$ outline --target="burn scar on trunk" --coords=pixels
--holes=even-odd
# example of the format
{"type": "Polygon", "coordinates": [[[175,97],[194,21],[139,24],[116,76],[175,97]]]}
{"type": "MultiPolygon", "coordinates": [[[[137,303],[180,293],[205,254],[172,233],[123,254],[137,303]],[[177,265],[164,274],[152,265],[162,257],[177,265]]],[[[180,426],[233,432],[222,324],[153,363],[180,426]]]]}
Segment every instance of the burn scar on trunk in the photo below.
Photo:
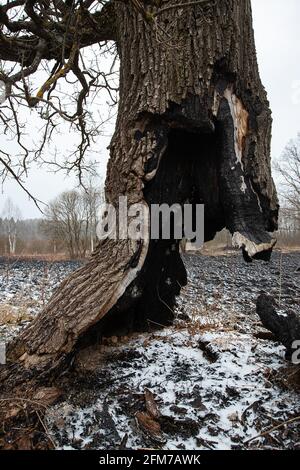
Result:
{"type": "Polygon", "coordinates": [[[244,170],[244,166],[242,161],[244,146],[244,141],[248,133],[248,126],[249,114],[245,109],[240,99],[233,93],[232,88],[228,87],[225,91],[224,96],[227,100],[230,108],[230,110],[234,125],[234,140],[236,159],[237,159],[236,163],[240,163],[242,170],[244,170]]]}
{"type": "Polygon", "coordinates": [[[261,258],[268,259],[277,240],[271,238],[266,229],[263,210],[259,195],[254,188],[246,166],[246,149],[245,140],[249,134],[249,115],[242,102],[233,92],[231,85],[215,94],[213,113],[217,112],[217,118],[220,137],[220,184],[227,229],[233,234],[233,245],[243,250],[244,256],[248,261],[254,258],[261,258]]]}

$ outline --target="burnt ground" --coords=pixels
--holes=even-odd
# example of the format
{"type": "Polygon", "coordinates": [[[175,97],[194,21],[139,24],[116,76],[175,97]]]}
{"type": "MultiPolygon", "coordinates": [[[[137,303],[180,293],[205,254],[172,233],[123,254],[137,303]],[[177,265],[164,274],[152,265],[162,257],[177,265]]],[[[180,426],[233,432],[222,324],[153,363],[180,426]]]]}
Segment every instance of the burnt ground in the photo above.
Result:
{"type": "Polygon", "coordinates": [[[6,342],[14,336],[32,320],[40,309],[44,306],[54,290],[58,287],[63,279],[81,265],[81,261],[54,261],[52,262],[45,260],[0,257],[0,341],[6,342]]]}
{"type": "MultiPolygon", "coordinates": [[[[184,255],[190,282],[182,291],[176,311],[176,321],[173,327],[127,337],[105,339],[103,344],[81,352],[76,359],[71,377],[71,386],[63,402],[48,408],[44,418],[47,431],[56,447],[70,449],[160,448],[165,449],[242,449],[246,448],[277,449],[300,448],[300,411],[299,390],[296,379],[299,375],[299,368],[292,366],[284,359],[284,348],[273,340],[262,326],[255,310],[255,301],[261,291],[272,294],[280,304],[282,311],[289,309],[299,311],[300,299],[300,253],[274,254],[271,263],[257,262],[246,265],[239,254],[233,253],[227,256],[184,255]]],[[[5,327],[5,336],[9,335],[10,325],[5,327]]],[[[11,306],[14,302],[14,295],[8,299],[11,306]]],[[[4,276],[0,266],[0,284],[4,276]]],[[[39,269],[31,265],[30,272],[39,269]]],[[[34,287],[37,297],[39,289],[34,287]]]]}

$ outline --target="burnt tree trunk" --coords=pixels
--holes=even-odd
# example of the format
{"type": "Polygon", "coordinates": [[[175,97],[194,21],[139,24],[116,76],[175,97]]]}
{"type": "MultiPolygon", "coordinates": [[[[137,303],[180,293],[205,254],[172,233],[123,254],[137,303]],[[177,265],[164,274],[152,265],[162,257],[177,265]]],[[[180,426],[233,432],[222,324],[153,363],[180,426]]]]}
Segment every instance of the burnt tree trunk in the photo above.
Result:
{"type": "MultiPolygon", "coordinates": [[[[119,196],[128,196],[128,204],[175,203],[205,203],[205,240],[210,240],[226,226],[232,234],[235,245],[241,248],[247,260],[269,257],[275,242],[268,233],[276,229],[278,205],[270,168],[271,114],[265,91],[260,81],[255,48],[250,0],[219,0],[180,7],[181,1],[175,2],[178,8],[165,9],[154,21],[151,14],[147,19],[128,2],[115,2],[114,27],[120,60],[120,98],[117,125],[111,144],[106,186],[107,201],[117,205],[119,196]]],[[[186,281],[186,272],[179,253],[179,242],[174,240],[149,240],[139,242],[130,240],[105,240],[98,245],[89,262],[64,281],[40,315],[8,348],[9,367],[4,375],[9,375],[12,369],[23,370],[24,374],[44,377],[66,365],[76,349],[92,338],[118,330],[144,329],[151,322],[167,325],[172,321],[175,298],[186,281]]],[[[173,0],[159,2],[164,8],[175,4],[173,0]]],[[[155,13],[157,7],[151,5],[157,2],[147,2],[148,8],[155,13]]]]}

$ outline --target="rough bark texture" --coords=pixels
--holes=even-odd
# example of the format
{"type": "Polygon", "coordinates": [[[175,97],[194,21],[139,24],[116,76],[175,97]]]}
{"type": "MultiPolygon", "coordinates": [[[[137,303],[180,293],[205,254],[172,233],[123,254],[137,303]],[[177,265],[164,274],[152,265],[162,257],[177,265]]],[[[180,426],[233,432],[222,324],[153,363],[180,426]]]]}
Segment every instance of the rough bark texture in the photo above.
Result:
{"type": "Polygon", "coordinates": [[[257,299],[257,312],[265,328],[271,331],[275,335],[276,339],[286,347],[286,358],[291,359],[292,354],[297,350],[293,348],[294,341],[299,341],[300,335],[300,314],[289,310],[284,316],[277,313],[277,307],[274,297],[263,294],[257,299]]]}
{"type": "MultiPolygon", "coordinates": [[[[167,10],[157,17],[157,22],[147,21],[129,3],[119,3],[116,12],[116,31],[120,62],[120,101],[116,129],[111,144],[111,152],[106,183],[106,194],[109,202],[117,204],[119,196],[126,195],[129,203],[205,203],[205,239],[210,240],[222,227],[227,227],[248,260],[258,257],[268,258],[275,242],[268,233],[276,228],[278,207],[276,193],[271,176],[270,161],[271,114],[265,92],[259,77],[253,33],[250,0],[220,0],[209,4],[179,8],[167,10]]],[[[185,270],[179,254],[178,242],[173,240],[114,241],[108,240],[99,244],[89,262],[64,282],[33,324],[9,347],[8,355],[11,366],[43,377],[53,370],[59,370],[85,340],[116,328],[141,329],[148,323],[168,324],[172,320],[175,297],[186,280],[185,270]]],[[[172,0],[160,2],[163,7],[174,4],[172,0]]]]}

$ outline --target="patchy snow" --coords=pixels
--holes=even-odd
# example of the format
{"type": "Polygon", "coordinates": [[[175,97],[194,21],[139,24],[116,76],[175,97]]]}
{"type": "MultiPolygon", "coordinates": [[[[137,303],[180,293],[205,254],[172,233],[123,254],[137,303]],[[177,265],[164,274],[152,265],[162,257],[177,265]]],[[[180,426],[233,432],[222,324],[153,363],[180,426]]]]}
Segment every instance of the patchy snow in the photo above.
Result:
{"type": "MultiPolygon", "coordinates": [[[[128,437],[127,447],[135,449],[155,446],[152,439],[139,430],[134,419],[135,413],[144,408],[144,389],[150,389],[154,394],[163,419],[161,425],[164,444],[159,448],[168,449],[222,449],[243,448],[246,440],[255,436],[263,429],[294,414],[299,408],[299,394],[282,390],[268,381],[268,375],[285,365],[283,348],[235,331],[207,332],[192,334],[187,328],[176,327],[152,334],[133,335],[129,343],[102,347],[97,379],[97,371],[93,373],[94,380],[92,397],[75,384],[75,390],[66,402],[55,407],[48,413],[48,424],[59,447],[110,449],[116,448],[126,433],[128,437]],[[198,346],[199,340],[208,341],[217,348],[219,359],[212,363],[204,357],[198,346]],[[88,397],[92,401],[87,405],[81,405],[88,397]],[[59,417],[64,417],[59,425],[59,417]],[[66,409],[71,402],[73,407],[66,409]]],[[[286,441],[282,446],[289,446],[286,441]]]]}
{"type": "MultiPolygon", "coordinates": [[[[282,260],[279,253],[275,253],[270,263],[258,262],[246,265],[239,255],[217,256],[184,255],[190,282],[182,291],[176,310],[177,319],[173,327],[150,333],[133,334],[129,337],[106,339],[102,345],[85,350],[77,357],[72,374],[73,385],[64,401],[49,409],[45,419],[49,430],[58,448],[69,449],[116,449],[121,445],[129,449],[149,448],[176,449],[207,449],[268,448],[285,449],[299,447],[300,435],[299,422],[281,428],[247,444],[248,440],[286,420],[300,415],[299,395],[295,390],[284,385],[280,379],[290,374],[289,365],[284,358],[284,348],[277,343],[256,338],[257,334],[264,331],[255,312],[255,301],[261,290],[280,298],[283,311],[289,308],[298,310],[300,302],[300,273],[296,272],[300,262],[300,253],[284,254],[282,260]],[[159,435],[142,428],[137,418],[138,414],[146,411],[145,390],[152,392],[160,414],[158,421],[161,429],[159,435]]],[[[23,286],[23,300],[30,300],[32,287],[40,306],[41,302],[41,288],[31,285],[32,278],[27,273],[33,271],[37,277],[43,272],[35,267],[23,265],[15,274],[17,279],[22,279],[22,273],[26,274],[23,286]]],[[[5,283],[0,263],[0,283],[4,284],[5,302],[12,301],[7,296],[19,282],[12,272],[10,284],[5,283]]],[[[73,266],[65,265],[53,271],[53,287],[73,266]]]]}
{"type": "Polygon", "coordinates": [[[35,316],[64,278],[81,265],[81,262],[71,261],[63,261],[51,262],[44,260],[5,258],[0,258],[0,342],[5,342],[10,338],[18,334],[21,329],[35,316]],[[7,324],[2,320],[2,310],[5,305],[6,313],[10,309],[13,313],[11,321],[7,324]],[[14,321],[16,316],[19,321],[14,321]]]}

